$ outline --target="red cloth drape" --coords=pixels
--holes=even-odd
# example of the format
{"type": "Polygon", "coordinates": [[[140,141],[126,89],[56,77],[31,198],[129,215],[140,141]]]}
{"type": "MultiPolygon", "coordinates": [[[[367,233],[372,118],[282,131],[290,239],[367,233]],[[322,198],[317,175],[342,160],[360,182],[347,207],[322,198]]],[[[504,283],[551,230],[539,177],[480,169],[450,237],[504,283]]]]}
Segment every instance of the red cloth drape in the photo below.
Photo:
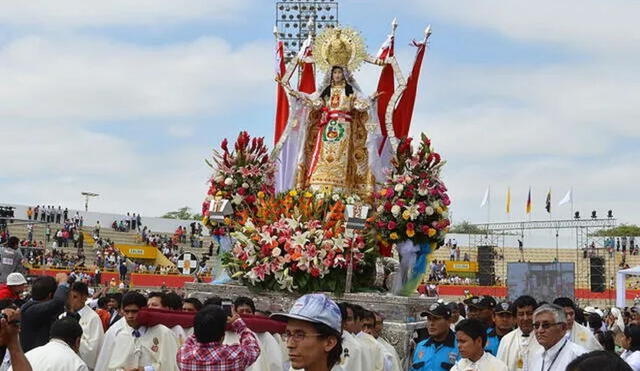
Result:
{"type": "Polygon", "coordinates": [[[408,79],[406,88],[401,98],[394,111],[393,118],[393,125],[396,138],[402,138],[407,136],[409,132],[416,96],[422,61],[425,53],[426,47],[426,43],[418,43],[414,42],[414,45],[418,47],[418,48],[411,74],[408,79]]]}

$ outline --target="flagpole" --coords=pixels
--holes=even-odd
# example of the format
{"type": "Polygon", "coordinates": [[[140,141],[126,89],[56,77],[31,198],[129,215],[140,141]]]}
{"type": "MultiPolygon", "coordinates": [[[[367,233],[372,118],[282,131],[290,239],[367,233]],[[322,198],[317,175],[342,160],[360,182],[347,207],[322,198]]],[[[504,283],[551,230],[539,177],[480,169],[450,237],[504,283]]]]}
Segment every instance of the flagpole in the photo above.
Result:
{"type": "Polygon", "coordinates": [[[491,202],[490,185],[488,186],[488,190],[487,211],[487,223],[490,223],[490,218],[491,202]]]}
{"type": "Polygon", "coordinates": [[[570,194],[571,210],[571,214],[569,218],[569,219],[573,218],[574,212],[574,200],[573,202],[574,196],[573,191],[573,187],[571,187],[570,190],[570,194]]]}

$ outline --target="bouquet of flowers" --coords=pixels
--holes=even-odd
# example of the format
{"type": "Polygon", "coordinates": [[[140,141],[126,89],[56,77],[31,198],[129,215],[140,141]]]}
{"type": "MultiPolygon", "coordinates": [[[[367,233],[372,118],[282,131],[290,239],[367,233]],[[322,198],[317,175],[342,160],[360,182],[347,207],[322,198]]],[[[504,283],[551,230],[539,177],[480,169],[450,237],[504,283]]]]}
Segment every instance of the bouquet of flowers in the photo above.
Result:
{"type": "Polygon", "coordinates": [[[399,276],[404,276],[402,292],[408,294],[412,292],[426,270],[426,256],[444,243],[444,239],[449,227],[448,207],[450,202],[446,187],[439,177],[441,168],[444,164],[439,154],[432,150],[430,141],[423,133],[417,152],[413,149],[410,138],[403,139],[398,147],[396,155],[392,162],[393,167],[385,182],[375,195],[377,210],[373,223],[374,233],[381,247],[396,244],[401,260],[401,267],[405,268],[399,276]]]}
{"type": "MultiPolygon", "coordinates": [[[[206,161],[214,170],[209,182],[210,186],[205,200],[202,205],[203,223],[212,229],[214,235],[220,235],[225,233],[226,226],[215,223],[210,223],[206,216],[210,206],[210,202],[215,199],[229,199],[233,205],[235,218],[240,221],[244,221],[257,210],[256,203],[259,196],[274,195],[274,184],[275,164],[269,156],[267,148],[264,143],[264,138],[251,138],[247,132],[243,131],[239,135],[231,152],[228,147],[228,140],[224,139],[221,144],[221,151],[213,150],[213,163],[206,161]]],[[[230,224],[230,220],[225,224],[230,224]]]]}
{"type": "Polygon", "coordinates": [[[448,208],[450,201],[445,185],[439,178],[440,170],[444,164],[439,154],[431,150],[429,139],[423,135],[418,151],[413,153],[410,138],[404,139],[398,147],[396,158],[392,161],[393,169],[383,185],[375,195],[377,210],[375,224],[378,234],[385,240],[395,243],[410,240],[417,244],[428,242],[437,242],[442,245],[450,223],[448,216],[448,208]]]}
{"type": "Polygon", "coordinates": [[[309,191],[292,190],[287,192],[275,195],[260,194],[256,202],[255,218],[250,218],[243,224],[235,224],[231,237],[235,240],[232,250],[222,256],[223,263],[233,277],[238,278],[249,287],[270,290],[283,290],[301,292],[323,291],[342,292],[345,286],[347,268],[351,263],[354,273],[353,286],[356,290],[367,285],[364,273],[372,269],[376,254],[374,249],[366,249],[365,239],[358,235],[352,238],[345,237],[344,218],[345,202],[358,202],[359,199],[339,194],[314,193],[309,191]]]}

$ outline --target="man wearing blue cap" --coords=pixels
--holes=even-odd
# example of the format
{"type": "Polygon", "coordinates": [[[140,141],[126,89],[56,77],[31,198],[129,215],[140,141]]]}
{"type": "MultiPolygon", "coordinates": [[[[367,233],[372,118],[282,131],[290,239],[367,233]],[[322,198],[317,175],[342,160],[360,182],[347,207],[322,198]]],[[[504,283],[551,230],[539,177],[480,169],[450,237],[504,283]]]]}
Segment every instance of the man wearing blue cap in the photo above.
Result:
{"type": "Polygon", "coordinates": [[[299,298],[294,304],[288,313],[272,314],[271,318],[288,322],[284,338],[287,347],[291,365],[293,369],[311,371],[343,371],[343,368],[339,365],[342,352],[342,341],[341,332],[342,320],[340,310],[334,301],[323,294],[308,294],[299,298]]]}
{"type": "Polygon", "coordinates": [[[485,328],[488,337],[486,342],[485,351],[496,357],[500,341],[494,331],[495,326],[494,317],[494,309],[496,308],[497,304],[496,300],[492,297],[488,295],[481,296],[474,296],[464,301],[468,308],[468,319],[475,319],[481,322],[485,328]]]}
{"type": "Polygon", "coordinates": [[[447,371],[452,368],[459,357],[455,336],[449,325],[451,314],[451,310],[443,303],[432,303],[427,311],[422,313],[421,316],[426,316],[428,320],[428,324],[427,328],[429,337],[417,344],[413,357],[411,370],[430,371],[447,371]]]}

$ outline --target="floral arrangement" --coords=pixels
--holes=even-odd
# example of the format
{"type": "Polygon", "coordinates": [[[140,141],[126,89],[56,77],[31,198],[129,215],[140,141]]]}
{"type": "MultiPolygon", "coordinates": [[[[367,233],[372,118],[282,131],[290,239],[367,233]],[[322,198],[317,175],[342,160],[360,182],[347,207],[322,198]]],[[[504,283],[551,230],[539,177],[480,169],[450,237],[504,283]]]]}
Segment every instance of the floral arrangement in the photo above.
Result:
{"type": "Polygon", "coordinates": [[[396,155],[392,162],[393,167],[385,182],[375,195],[377,210],[373,225],[380,241],[384,244],[395,243],[410,240],[417,244],[437,242],[438,246],[442,245],[450,224],[448,216],[448,208],[450,201],[446,187],[439,177],[440,170],[444,164],[439,154],[432,150],[430,141],[423,133],[418,150],[414,153],[410,138],[403,139],[398,147],[396,155]]]}
{"type": "Polygon", "coordinates": [[[366,249],[364,237],[359,235],[353,238],[346,238],[344,224],[345,197],[338,194],[332,195],[293,190],[286,193],[273,196],[262,195],[258,197],[256,219],[249,218],[242,226],[238,225],[231,235],[236,241],[230,253],[223,255],[223,262],[234,278],[238,278],[250,287],[272,290],[283,290],[301,292],[323,291],[342,292],[345,286],[347,265],[352,264],[354,274],[353,289],[366,286],[366,282],[360,282],[357,277],[373,266],[375,255],[374,249],[366,249]]]}
{"type": "Polygon", "coordinates": [[[213,150],[213,163],[206,161],[208,165],[215,170],[209,181],[210,186],[205,200],[202,205],[203,223],[210,228],[214,234],[219,235],[226,233],[227,226],[231,221],[227,221],[226,225],[220,225],[210,222],[206,216],[210,206],[210,202],[217,198],[230,200],[233,205],[236,220],[244,221],[257,210],[256,204],[258,195],[273,195],[275,179],[275,164],[269,156],[267,148],[264,143],[264,138],[251,138],[247,132],[243,131],[239,135],[231,152],[228,147],[228,140],[224,139],[221,144],[221,151],[213,150]]]}

